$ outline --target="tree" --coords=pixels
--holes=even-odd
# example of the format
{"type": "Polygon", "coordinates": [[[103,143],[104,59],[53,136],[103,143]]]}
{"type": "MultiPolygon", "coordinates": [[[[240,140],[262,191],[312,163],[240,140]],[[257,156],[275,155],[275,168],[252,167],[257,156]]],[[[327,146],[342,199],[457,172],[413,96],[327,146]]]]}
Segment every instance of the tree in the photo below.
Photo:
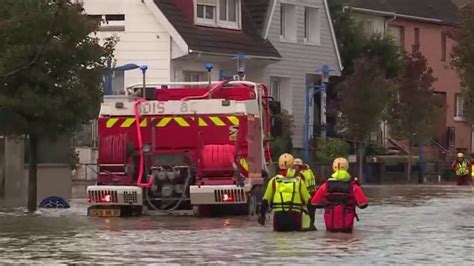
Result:
{"type": "Polygon", "coordinates": [[[338,41],[338,47],[344,68],[343,73],[343,77],[350,74],[354,71],[354,60],[364,56],[375,56],[380,58],[380,63],[387,72],[387,77],[396,77],[400,68],[400,54],[401,49],[397,46],[390,35],[383,36],[379,34],[368,35],[360,33],[364,31],[362,23],[359,23],[353,18],[350,6],[350,0],[332,0],[328,2],[335,34],[338,41]]]}
{"type": "MultiPolygon", "coordinates": [[[[411,54],[405,54],[400,75],[397,79],[398,89],[397,97],[393,97],[390,103],[389,114],[389,123],[393,136],[408,140],[410,149],[414,143],[421,144],[433,136],[435,131],[435,126],[438,121],[442,106],[440,101],[434,92],[432,86],[436,79],[432,75],[433,71],[427,64],[427,60],[415,46],[411,54]]],[[[411,178],[411,152],[409,149],[407,179],[409,182],[411,178]]],[[[423,182],[420,178],[418,182],[423,182]]]]}
{"type": "Polygon", "coordinates": [[[463,11],[463,13],[461,26],[450,32],[450,37],[454,38],[457,42],[452,51],[452,64],[455,68],[461,78],[463,90],[464,108],[464,116],[466,120],[471,126],[474,125],[474,13],[473,9],[469,8],[463,11]]]}
{"type": "Polygon", "coordinates": [[[361,52],[367,41],[366,35],[360,33],[358,26],[352,16],[351,9],[345,7],[349,6],[350,0],[332,0],[328,2],[333,25],[337,41],[338,48],[341,56],[343,67],[344,65],[343,75],[352,73],[353,69],[353,60],[360,56],[361,52]]]}
{"type": "Polygon", "coordinates": [[[271,148],[272,152],[273,161],[278,161],[279,156],[284,153],[291,153],[293,147],[292,138],[294,126],[293,119],[287,110],[282,110],[284,111],[271,117],[273,118],[272,135],[273,139],[271,148]]]}
{"type": "Polygon", "coordinates": [[[386,77],[385,69],[381,67],[379,58],[375,57],[363,57],[356,60],[354,64],[354,72],[343,80],[337,87],[340,110],[342,114],[339,127],[343,129],[344,136],[350,140],[358,143],[359,165],[359,178],[362,178],[362,164],[365,152],[367,139],[370,133],[377,129],[381,121],[393,88],[393,84],[386,77]]]}
{"type": "Polygon", "coordinates": [[[96,116],[102,97],[101,85],[107,62],[113,53],[114,40],[107,40],[103,46],[99,44],[99,40],[90,36],[98,29],[99,22],[90,20],[82,11],[82,7],[67,0],[3,0],[0,6],[0,51],[0,118],[1,127],[0,134],[16,136],[26,135],[28,139],[29,154],[28,167],[29,171],[28,200],[28,211],[36,211],[37,203],[36,193],[37,189],[36,179],[38,139],[47,137],[53,138],[74,132],[78,127],[96,116]]]}

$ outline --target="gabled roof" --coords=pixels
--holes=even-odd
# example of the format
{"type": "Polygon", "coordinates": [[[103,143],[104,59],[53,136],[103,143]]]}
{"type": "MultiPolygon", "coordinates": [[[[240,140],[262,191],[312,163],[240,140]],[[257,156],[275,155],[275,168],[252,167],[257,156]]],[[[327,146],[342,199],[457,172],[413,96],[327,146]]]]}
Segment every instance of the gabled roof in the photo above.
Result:
{"type": "Polygon", "coordinates": [[[269,9],[270,7],[270,0],[243,0],[243,7],[247,10],[251,17],[255,25],[257,30],[260,34],[263,32],[265,24],[265,20],[269,9]]]}
{"type": "Polygon", "coordinates": [[[465,6],[471,2],[473,1],[471,0],[453,0],[451,1],[459,7],[457,8],[464,8],[465,6]]]}
{"type": "Polygon", "coordinates": [[[242,1],[243,5],[242,12],[242,31],[218,28],[195,26],[175,4],[173,0],[154,0],[154,2],[183,39],[191,50],[199,52],[203,52],[234,55],[242,52],[250,56],[256,56],[272,58],[281,58],[280,54],[268,40],[264,40],[259,33],[262,29],[266,15],[266,11],[261,4],[267,1],[257,0],[252,5],[252,0],[246,0],[242,1]],[[260,16],[264,17],[254,20],[253,18],[260,16]]]}
{"type": "Polygon", "coordinates": [[[352,7],[376,11],[396,13],[398,15],[410,17],[413,19],[421,18],[430,19],[434,22],[437,21],[444,24],[459,24],[459,16],[458,7],[450,0],[353,0],[351,4],[352,7]]]}

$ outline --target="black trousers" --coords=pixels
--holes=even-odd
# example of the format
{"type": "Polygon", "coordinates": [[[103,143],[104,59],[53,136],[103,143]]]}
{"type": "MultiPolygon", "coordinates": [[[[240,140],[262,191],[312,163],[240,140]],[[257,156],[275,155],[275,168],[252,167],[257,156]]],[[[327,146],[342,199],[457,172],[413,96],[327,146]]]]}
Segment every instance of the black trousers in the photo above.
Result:
{"type": "Polygon", "coordinates": [[[314,222],[315,224],[315,218],[316,208],[317,210],[316,206],[314,206],[310,204],[308,206],[308,213],[310,217],[310,229],[314,228],[315,227],[314,222]]]}
{"type": "Polygon", "coordinates": [[[301,231],[302,227],[301,221],[302,221],[301,217],[301,213],[297,212],[287,212],[279,211],[281,212],[276,211],[278,212],[274,212],[273,221],[273,225],[274,231],[281,232],[301,231]]]}

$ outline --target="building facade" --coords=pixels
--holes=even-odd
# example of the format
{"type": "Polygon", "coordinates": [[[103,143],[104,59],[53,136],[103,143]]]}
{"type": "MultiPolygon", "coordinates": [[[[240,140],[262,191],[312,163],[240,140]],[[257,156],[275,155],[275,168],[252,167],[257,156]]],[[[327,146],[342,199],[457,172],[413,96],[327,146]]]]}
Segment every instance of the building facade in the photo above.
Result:
{"type": "Polygon", "coordinates": [[[450,55],[455,42],[447,36],[447,31],[459,23],[459,14],[457,6],[450,0],[440,0],[436,1],[422,0],[418,1],[400,0],[375,1],[365,0],[358,0],[353,2],[352,9],[354,17],[364,25],[366,32],[390,34],[403,49],[410,52],[414,45],[418,45],[421,52],[427,59],[429,65],[433,70],[433,76],[438,79],[433,85],[436,93],[441,97],[445,107],[444,116],[438,127],[435,141],[447,150],[452,151],[461,151],[470,153],[473,151],[472,130],[464,121],[462,92],[460,80],[456,72],[450,65],[450,55]]]}
{"type": "MultiPolygon", "coordinates": [[[[342,68],[326,0],[124,0],[83,0],[85,12],[91,16],[100,16],[103,21],[98,35],[101,39],[115,34],[120,40],[116,47],[114,67],[131,63],[148,65],[147,84],[172,81],[208,81],[208,73],[204,65],[210,63],[214,66],[210,76],[213,80],[231,78],[236,72],[236,56],[240,53],[246,54],[246,79],[267,84],[271,87],[271,95],[282,103],[282,107],[292,113],[295,124],[293,140],[295,148],[301,148],[303,144],[304,107],[305,89],[308,84],[320,83],[320,67],[325,64],[330,65],[334,70],[330,75],[339,75],[342,68]]],[[[115,93],[121,93],[125,87],[142,82],[142,73],[136,70],[121,72],[115,71],[112,81],[115,93]]],[[[311,106],[309,125],[318,124],[319,120],[312,117],[319,117],[319,101],[311,106]]]]}

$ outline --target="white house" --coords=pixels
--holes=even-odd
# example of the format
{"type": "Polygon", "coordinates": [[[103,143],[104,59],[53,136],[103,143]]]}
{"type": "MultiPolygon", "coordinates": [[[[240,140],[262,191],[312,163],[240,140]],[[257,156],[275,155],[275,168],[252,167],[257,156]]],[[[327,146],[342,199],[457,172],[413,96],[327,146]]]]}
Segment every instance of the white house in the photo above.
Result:
{"type": "MultiPolygon", "coordinates": [[[[85,12],[91,16],[100,16],[104,19],[98,36],[103,38],[115,34],[120,39],[115,52],[116,61],[115,66],[131,63],[148,65],[147,82],[153,83],[167,81],[202,81],[208,78],[204,64],[213,63],[212,79],[221,79],[232,76],[236,71],[236,54],[243,53],[248,57],[246,73],[247,79],[271,85],[271,95],[281,101],[283,107],[293,114],[295,122],[294,139],[294,148],[301,148],[303,144],[304,100],[306,83],[319,83],[320,77],[319,68],[325,64],[329,65],[335,70],[331,75],[339,75],[342,68],[337,48],[326,0],[83,0],[85,12]]],[[[120,91],[126,86],[142,82],[142,74],[138,69],[122,73],[116,72],[113,81],[115,90],[120,91]]],[[[315,124],[313,117],[319,117],[319,107],[310,113],[310,125],[315,124]]],[[[316,107],[320,106],[317,100],[316,107]]]]}

